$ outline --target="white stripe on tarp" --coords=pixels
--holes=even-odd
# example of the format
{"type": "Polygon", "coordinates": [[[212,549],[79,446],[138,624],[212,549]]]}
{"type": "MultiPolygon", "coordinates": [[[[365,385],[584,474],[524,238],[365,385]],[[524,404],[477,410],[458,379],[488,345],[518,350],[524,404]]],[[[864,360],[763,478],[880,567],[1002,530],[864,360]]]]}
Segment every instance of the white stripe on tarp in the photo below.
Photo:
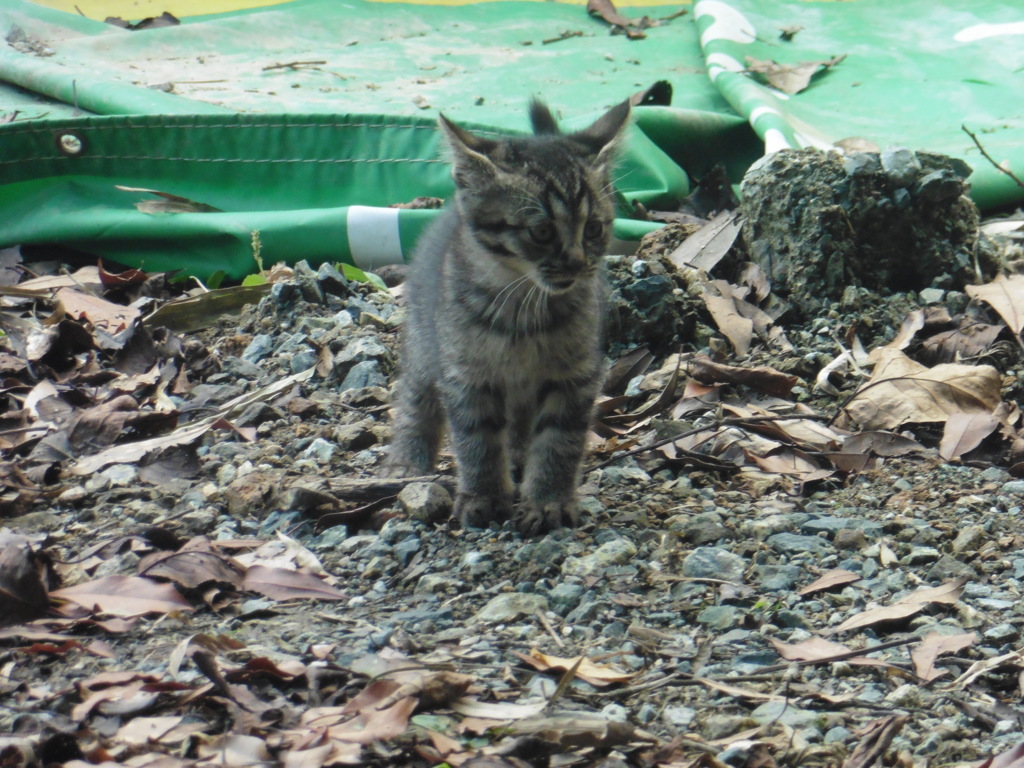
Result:
{"type": "Polygon", "coordinates": [[[349,206],[347,216],[347,230],[349,249],[356,266],[366,269],[372,269],[386,265],[403,263],[399,231],[399,209],[362,206],[349,206]]]}

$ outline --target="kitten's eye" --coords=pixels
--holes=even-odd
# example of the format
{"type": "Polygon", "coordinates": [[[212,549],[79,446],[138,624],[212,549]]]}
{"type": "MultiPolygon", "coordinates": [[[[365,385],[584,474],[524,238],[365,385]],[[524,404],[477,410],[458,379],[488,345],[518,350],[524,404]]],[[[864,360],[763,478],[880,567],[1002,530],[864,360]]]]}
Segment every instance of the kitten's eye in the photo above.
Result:
{"type": "Polygon", "coordinates": [[[584,237],[588,239],[595,239],[600,237],[604,231],[604,226],[602,222],[591,218],[585,225],[584,230],[584,237]]]}
{"type": "Polygon", "coordinates": [[[551,223],[545,221],[531,226],[528,231],[531,238],[538,244],[550,244],[555,238],[555,229],[551,223]]]}

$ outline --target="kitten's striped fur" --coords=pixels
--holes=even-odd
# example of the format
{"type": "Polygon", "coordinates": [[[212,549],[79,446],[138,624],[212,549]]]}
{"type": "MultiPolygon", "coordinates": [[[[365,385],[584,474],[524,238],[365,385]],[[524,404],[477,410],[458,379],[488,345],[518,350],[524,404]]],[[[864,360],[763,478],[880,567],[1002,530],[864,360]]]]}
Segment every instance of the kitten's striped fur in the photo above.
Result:
{"type": "Polygon", "coordinates": [[[629,117],[629,103],[619,104],[584,131],[563,135],[547,107],[534,100],[529,111],[535,136],[492,140],[472,134],[440,117],[451,150],[456,202],[426,234],[417,248],[407,283],[408,310],[402,336],[401,373],[397,390],[397,418],[389,462],[395,474],[425,474],[432,471],[446,420],[451,433],[459,473],[455,513],[465,525],[481,526],[513,516],[513,473],[520,478],[518,527],[529,535],[578,522],[575,492],[586,432],[603,374],[600,338],[603,297],[602,260],[610,239],[613,214],[609,167],[618,135],[629,117]]]}

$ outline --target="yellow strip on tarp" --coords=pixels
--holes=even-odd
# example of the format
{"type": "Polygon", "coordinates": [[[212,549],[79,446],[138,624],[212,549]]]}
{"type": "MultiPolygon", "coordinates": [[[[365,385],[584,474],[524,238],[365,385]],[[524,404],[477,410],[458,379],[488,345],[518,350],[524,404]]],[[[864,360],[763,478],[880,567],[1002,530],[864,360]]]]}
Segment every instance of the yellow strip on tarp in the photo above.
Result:
{"type": "MultiPolygon", "coordinates": [[[[102,21],[108,17],[119,17],[126,20],[137,20],[149,17],[157,17],[167,11],[177,17],[215,14],[283,4],[290,0],[30,0],[36,4],[102,21]]],[[[692,0],[619,0],[614,4],[618,7],[657,6],[690,6],[692,0]]],[[[375,0],[379,2],[405,2],[424,5],[464,5],[482,1],[478,0],[375,0]]],[[[563,4],[585,5],[586,0],[555,0],[563,4]]],[[[538,2],[548,2],[551,0],[532,0],[538,2]]],[[[499,0],[481,0],[486,3],[499,0]]]]}

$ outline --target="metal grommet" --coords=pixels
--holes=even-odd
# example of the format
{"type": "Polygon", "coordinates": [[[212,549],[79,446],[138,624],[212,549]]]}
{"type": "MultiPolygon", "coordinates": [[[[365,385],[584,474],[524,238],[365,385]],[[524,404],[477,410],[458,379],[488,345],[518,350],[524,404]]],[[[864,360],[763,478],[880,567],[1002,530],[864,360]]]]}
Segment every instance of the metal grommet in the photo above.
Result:
{"type": "Polygon", "coordinates": [[[65,131],[58,134],[56,140],[57,147],[61,153],[67,156],[77,156],[83,153],[85,149],[85,142],[82,137],[73,132],[65,131]]]}

